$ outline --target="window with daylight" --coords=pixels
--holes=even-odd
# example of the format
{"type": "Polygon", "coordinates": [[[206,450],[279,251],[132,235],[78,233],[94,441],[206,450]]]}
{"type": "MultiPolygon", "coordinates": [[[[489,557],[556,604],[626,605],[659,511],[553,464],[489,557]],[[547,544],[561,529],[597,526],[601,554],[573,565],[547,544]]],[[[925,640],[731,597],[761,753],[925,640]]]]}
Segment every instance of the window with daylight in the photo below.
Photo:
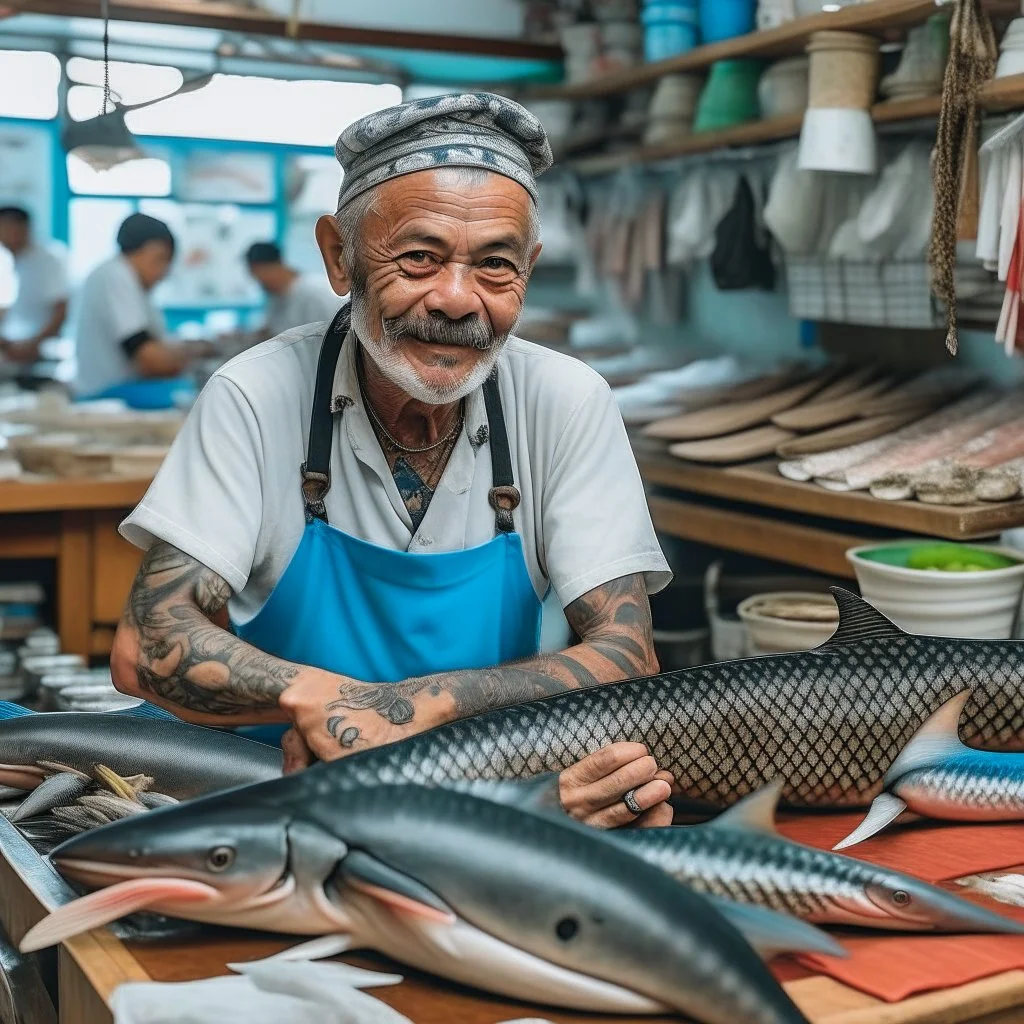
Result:
{"type": "Polygon", "coordinates": [[[39,119],[50,119],[56,117],[58,110],[58,89],[61,73],[60,62],[53,54],[33,51],[0,50],[0,117],[39,119]]]}

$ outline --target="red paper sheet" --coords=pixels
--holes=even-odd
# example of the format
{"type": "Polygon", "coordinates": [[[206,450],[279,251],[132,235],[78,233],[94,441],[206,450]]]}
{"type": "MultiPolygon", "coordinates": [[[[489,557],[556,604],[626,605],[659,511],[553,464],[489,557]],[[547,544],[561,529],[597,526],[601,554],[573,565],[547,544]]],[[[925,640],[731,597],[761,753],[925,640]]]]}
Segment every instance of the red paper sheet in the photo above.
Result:
{"type": "MultiPolygon", "coordinates": [[[[785,981],[805,976],[807,967],[890,1003],[926,991],[955,986],[1024,967],[1024,937],[909,935],[861,932],[848,929],[834,932],[851,956],[846,960],[802,956],[797,964],[780,961],[774,972],[785,981]]],[[[1024,824],[975,825],[923,822],[892,826],[889,831],[843,853],[935,882],[983,872],[1014,868],[1024,864],[1024,824]]],[[[780,819],[779,829],[786,837],[827,850],[859,824],[864,812],[850,814],[808,815],[780,819]]],[[[1024,922],[1024,910],[995,902],[948,882],[946,887],[1005,916],[1024,922]]]]}

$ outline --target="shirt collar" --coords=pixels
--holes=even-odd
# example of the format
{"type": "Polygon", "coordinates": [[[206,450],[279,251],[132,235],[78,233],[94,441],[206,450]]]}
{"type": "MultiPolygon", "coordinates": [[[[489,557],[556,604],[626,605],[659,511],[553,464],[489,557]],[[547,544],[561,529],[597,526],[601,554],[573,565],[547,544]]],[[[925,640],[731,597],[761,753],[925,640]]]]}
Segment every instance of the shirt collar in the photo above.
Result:
{"type": "MultiPolygon", "coordinates": [[[[334,374],[332,393],[332,411],[337,414],[354,405],[360,410],[361,416],[369,425],[362,399],[359,383],[356,357],[360,343],[354,332],[350,330],[343,343],[334,374]]],[[[490,438],[482,387],[476,389],[466,398],[464,429],[475,455],[490,438]]],[[[352,437],[354,450],[359,451],[361,438],[358,434],[352,437]]],[[[375,444],[377,438],[370,431],[375,444]]]]}

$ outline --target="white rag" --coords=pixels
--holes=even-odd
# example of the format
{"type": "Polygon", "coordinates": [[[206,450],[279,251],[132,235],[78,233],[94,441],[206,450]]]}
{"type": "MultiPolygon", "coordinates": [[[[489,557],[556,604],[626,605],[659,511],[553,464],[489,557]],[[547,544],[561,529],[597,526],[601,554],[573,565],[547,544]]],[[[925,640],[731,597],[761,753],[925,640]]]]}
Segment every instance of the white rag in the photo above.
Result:
{"type": "Polygon", "coordinates": [[[318,963],[269,960],[248,965],[245,974],[179,983],[130,982],[117,987],[110,1002],[116,1024],[280,1024],[286,1020],[289,1024],[411,1024],[409,1019],[359,988],[400,983],[402,977],[361,970],[342,963],[318,963]]]}

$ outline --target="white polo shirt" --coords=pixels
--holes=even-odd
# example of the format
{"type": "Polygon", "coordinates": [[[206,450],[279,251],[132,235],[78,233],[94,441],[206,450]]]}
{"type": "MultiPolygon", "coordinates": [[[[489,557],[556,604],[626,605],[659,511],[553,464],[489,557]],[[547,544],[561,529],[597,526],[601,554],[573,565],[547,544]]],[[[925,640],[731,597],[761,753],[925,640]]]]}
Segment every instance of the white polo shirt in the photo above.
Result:
{"type": "Polygon", "coordinates": [[[267,303],[266,330],[275,336],[298,326],[332,320],[335,314],[348,301],[334,294],[324,276],[298,275],[284,294],[270,296],[267,303]]]}
{"type": "Polygon", "coordinates": [[[40,332],[49,320],[56,304],[67,300],[69,292],[64,261],[55,251],[36,242],[30,242],[13,260],[17,291],[13,302],[0,321],[0,336],[17,343],[31,338],[40,332]]]}
{"type": "MultiPolygon", "coordinates": [[[[326,322],[297,328],[247,351],[218,370],[205,387],[144,500],[121,526],[122,535],[144,549],[158,538],[168,542],[217,572],[232,587],[231,617],[244,624],[259,611],[296,551],[305,524],[299,467],[305,458],[317,360],[326,322]]],[[[660,590],[672,579],[650,519],[643,485],[619,414],[606,382],[582,362],[518,339],[511,339],[499,359],[500,387],[515,479],[523,500],[514,514],[532,584],[540,599],[552,585],[563,607],[599,585],[625,575],[643,573],[650,593],[660,590]]],[[[344,343],[334,379],[335,426],[331,460],[331,486],[325,501],[330,525],[378,546],[421,554],[461,550],[486,543],[495,536],[495,516],[487,498],[492,478],[483,395],[480,389],[467,398],[465,427],[416,534],[361,400],[356,371],[357,342],[351,333],[344,343]]]]}
{"type": "Polygon", "coordinates": [[[91,395],[137,376],[132,360],[122,346],[122,342],[144,331],[157,340],[165,340],[166,327],[163,315],[142,285],[133,267],[123,255],[117,255],[96,267],[85,280],[77,300],[74,315],[77,367],[76,391],[82,395],[91,395]]]}

